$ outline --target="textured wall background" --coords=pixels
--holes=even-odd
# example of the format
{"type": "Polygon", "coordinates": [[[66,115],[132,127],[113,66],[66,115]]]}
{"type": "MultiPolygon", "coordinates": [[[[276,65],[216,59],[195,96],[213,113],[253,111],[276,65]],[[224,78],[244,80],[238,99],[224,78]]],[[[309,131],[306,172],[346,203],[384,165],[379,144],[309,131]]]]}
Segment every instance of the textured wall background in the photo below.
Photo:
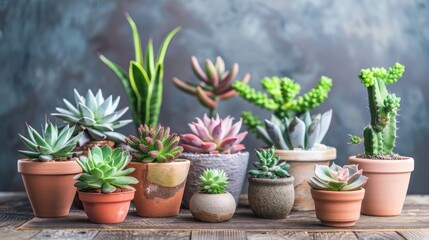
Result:
{"type": "MultiPolygon", "coordinates": [[[[96,56],[97,51],[103,53],[123,66],[128,66],[128,62],[133,56],[131,33],[123,12],[129,12],[138,25],[144,41],[151,35],[157,43],[175,26],[180,25],[184,28],[171,43],[166,60],[164,103],[162,110],[161,122],[181,133],[187,130],[187,122],[204,113],[205,109],[196,104],[195,99],[175,89],[171,82],[172,75],[186,80],[193,78],[189,64],[190,56],[195,55],[201,59],[223,56],[229,66],[236,61],[240,64],[241,76],[246,72],[252,73],[251,85],[260,88],[259,80],[266,76],[276,75],[292,77],[302,84],[304,92],[313,86],[322,74],[333,78],[334,86],[329,99],[317,111],[334,108],[334,117],[330,131],[325,139],[325,143],[338,148],[338,163],[345,164],[348,155],[362,152],[362,147],[347,145],[347,133],[360,134],[362,129],[369,120],[367,109],[367,94],[357,78],[360,68],[374,66],[390,66],[397,61],[406,65],[406,72],[402,80],[389,88],[402,98],[398,147],[396,149],[400,154],[413,156],[416,161],[416,168],[411,181],[410,193],[429,193],[429,177],[426,173],[429,167],[426,155],[428,144],[425,139],[429,136],[428,112],[429,96],[428,68],[429,64],[429,4],[424,1],[316,1],[303,0],[299,1],[227,0],[205,1],[199,0],[159,1],[68,0],[60,1],[38,0],[32,1],[0,0],[0,141],[2,148],[0,152],[0,191],[24,190],[20,178],[16,171],[17,150],[23,147],[16,135],[25,131],[25,121],[36,126],[42,123],[45,115],[53,111],[55,106],[62,105],[62,98],[72,98],[73,87],[84,93],[89,88],[95,90],[102,87],[104,94],[122,95],[122,106],[127,104],[126,97],[118,81],[96,56]]],[[[268,118],[268,114],[237,98],[220,106],[221,114],[239,116],[238,110],[251,109],[268,118]]],[[[249,150],[261,144],[251,134],[245,141],[249,150]]],[[[134,133],[132,125],[121,130],[124,134],[134,133]]]]}

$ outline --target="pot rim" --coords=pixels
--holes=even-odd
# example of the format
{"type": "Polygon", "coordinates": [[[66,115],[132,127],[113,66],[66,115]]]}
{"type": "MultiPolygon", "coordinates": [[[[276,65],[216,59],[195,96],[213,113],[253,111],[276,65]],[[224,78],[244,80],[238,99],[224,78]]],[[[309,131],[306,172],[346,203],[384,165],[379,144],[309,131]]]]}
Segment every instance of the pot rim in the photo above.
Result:
{"type": "Polygon", "coordinates": [[[78,190],[79,195],[79,199],[83,202],[101,203],[118,202],[125,202],[133,200],[136,191],[135,189],[131,189],[132,191],[121,192],[113,193],[107,193],[109,194],[101,193],[87,192],[78,190]]]}
{"type": "Polygon", "coordinates": [[[320,200],[323,201],[351,201],[358,200],[362,201],[364,197],[365,193],[365,188],[362,188],[358,190],[348,191],[339,191],[319,190],[311,188],[311,192],[312,198],[316,201],[320,200]]]}
{"type": "Polygon", "coordinates": [[[316,161],[326,161],[335,160],[337,156],[337,152],[335,147],[327,146],[327,148],[326,149],[316,150],[285,150],[275,149],[275,154],[279,155],[281,160],[292,161],[300,161],[298,162],[307,161],[313,162],[316,161]]]}
{"type": "Polygon", "coordinates": [[[131,164],[137,164],[154,165],[176,165],[185,164],[189,163],[190,165],[190,160],[182,158],[178,158],[171,162],[162,163],[154,162],[135,162],[131,161],[129,164],[131,167],[131,164]]]}
{"type": "Polygon", "coordinates": [[[183,152],[181,156],[182,158],[185,155],[196,155],[209,156],[218,157],[227,156],[244,155],[249,155],[249,152],[247,151],[241,151],[236,153],[230,154],[225,154],[219,153],[215,154],[205,153],[197,153],[187,152],[183,152]]]}
{"type": "Polygon", "coordinates": [[[19,159],[17,162],[17,169],[18,173],[22,174],[33,175],[67,175],[72,174],[76,175],[77,174],[82,173],[82,169],[78,163],[77,164],[76,158],[72,158],[71,160],[67,161],[54,161],[44,162],[32,161],[29,157],[24,159],[19,159]]]}
{"type": "Polygon", "coordinates": [[[414,171],[414,160],[412,157],[402,156],[406,159],[385,160],[373,159],[369,159],[359,158],[354,155],[349,157],[348,160],[350,163],[357,164],[363,169],[364,173],[408,173],[414,171]]]}
{"type": "Polygon", "coordinates": [[[257,178],[252,176],[248,176],[248,179],[249,183],[252,183],[260,185],[286,185],[293,184],[294,182],[294,176],[291,175],[290,177],[281,178],[273,179],[261,178],[257,178]]]}

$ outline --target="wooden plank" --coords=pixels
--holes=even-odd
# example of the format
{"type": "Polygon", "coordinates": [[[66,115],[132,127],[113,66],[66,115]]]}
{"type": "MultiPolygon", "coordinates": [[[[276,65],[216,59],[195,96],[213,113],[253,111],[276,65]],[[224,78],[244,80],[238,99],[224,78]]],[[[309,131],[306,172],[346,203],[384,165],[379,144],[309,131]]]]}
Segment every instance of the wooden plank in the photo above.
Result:
{"type": "Polygon", "coordinates": [[[94,239],[95,240],[112,240],[135,239],[151,239],[174,240],[190,240],[191,231],[179,231],[171,232],[173,231],[168,232],[158,231],[100,231],[94,239]]]}
{"type": "Polygon", "coordinates": [[[191,238],[191,240],[226,240],[224,239],[233,240],[243,240],[247,239],[246,237],[246,233],[243,231],[236,230],[218,231],[210,231],[204,230],[202,231],[192,231],[191,238]]]}
{"type": "Polygon", "coordinates": [[[351,232],[318,232],[316,233],[312,233],[312,239],[315,240],[357,240],[358,238],[351,232]]]}
{"type": "Polygon", "coordinates": [[[91,240],[97,235],[98,231],[75,230],[74,230],[42,230],[36,235],[31,239],[38,240],[49,240],[53,239],[70,240],[91,240]]]}
{"type": "Polygon", "coordinates": [[[264,239],[277,240],[287,239],[296,240],[311,240],[313,239],[311,235],[309,233],[305,232],[247,232],[247,239],[250,240],[266,240],[264,239]]]}
{"type": "Polygon", "coordinates": [[[38,233],[41,231],[26,231],[8,230],[0,230],[0,239],[3,240],[25,240],[30,239],[38,233]]]}
{"type": "Polygon", "coordinates": [[[402,231],[397,233],[401,235],[401,236],[408,240],[425,240],[429,239],[429,231],[402,231]]]}
{"type": "Polygon", "coordinates": [[[404,238],[396,232],[355,232],[355,234],[359,240],[404,240],[404,238]]]}

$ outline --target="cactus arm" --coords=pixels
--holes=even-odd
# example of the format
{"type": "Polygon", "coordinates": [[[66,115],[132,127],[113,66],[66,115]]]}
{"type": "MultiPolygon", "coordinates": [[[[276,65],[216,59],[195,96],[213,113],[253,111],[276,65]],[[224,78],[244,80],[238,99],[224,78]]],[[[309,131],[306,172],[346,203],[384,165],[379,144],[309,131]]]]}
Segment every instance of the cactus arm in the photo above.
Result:
{"type": "Polygon", "coordinates": [[[319,82],[315,87],[305,94],[292,101],[289,108],[294,111],[295,111],[299,114],[304,112],[313,109],[318,106],[324,101],[326,100],[331,89],[332,85],[332,79],[329,78],[325,76],[322,76],[319,81],[319,82]]]}
{"type": "Polygon", "coordinates": [[[397,129],[396,112],[395,112],[391,114],[389,122],[387,126],[383,132],[384,146],[384,150],[383,150],[385,154],[392,154],[394,148],[396,143],[396,139],[397,135],[396,136],[397,129]]]}
{"type": "Polygon", "coordinates": [[[382,133],[379,132],[375,130],[370,125],[365,128],[363,133],[364,137],[364,140],[365,154],[370,156],[374,156],[383,154],[383,140],[382,133]]]}
{"type": "Polygon", "coordinates": [[[238,93],[241,97],[259,107],[269,110],[276,110],[279,106],[274,100],[270,98],[265,94],[257,91],[246,84],[241,82],[237,81],[233,83],[233,87],[238,93]]]}
{"type": "Polygon", "coordinates": [[[292,79],[285,77],[281,83],[281,87],[280,85],[283,101],[283,103],[288,104],[294,99],[296,95],[300,92],[301,88],[299,84],[295,83],[292,79]]]}
{"type": "Polygon", "coordinates": [[[266,77],[261,81],[262,86],[266,92],[268,92],[274,101],[280,105],[283,104],[283,100],[282,95],[280,84],[281,80],[277,77],[273,77],[269,78],[270,77],[266,77]]]}

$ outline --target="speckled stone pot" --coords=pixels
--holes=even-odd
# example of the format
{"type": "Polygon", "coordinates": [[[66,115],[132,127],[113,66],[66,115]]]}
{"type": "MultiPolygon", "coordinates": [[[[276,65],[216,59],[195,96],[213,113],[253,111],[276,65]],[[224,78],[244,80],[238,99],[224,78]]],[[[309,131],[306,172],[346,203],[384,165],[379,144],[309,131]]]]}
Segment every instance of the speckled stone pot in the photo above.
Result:
{"type": "Polygon", "coordinates": [[[203,154],[183,153],[181,158],[188,159],[191,163],[188,178],[186,184],[183,200],[183,206],[189,209],[189,203],[193,194],[199,192],[198,180],[203,171],[208,168],[213,169],[221,169],[225,171],[229,178],[229,186],[227,190],[234,198],[238,205],[239,198],[244,181],[246,177],[249,158],[249,152],[241,152],[234,154],[203,154]]]}
{"type": "Polygon", "coordinates": [[[190,202],[190,210],[194,218],[201,221],[206,222],[224,222],[230,220],[233,216],[235,212],[236,208],[236,204],[235,200],[232,195],[228,192],[221,194],[206,194],[197,192],[191,197],[190,202]]]}
{"type": "Polygon", "coordinates": [[[286,218],[290,212],[293,206],[295,197],[293,184],[294,182],[294,177],[292,176],[288,178],[272,179],[263,179],[259,178],[249,177],[249,182],[248,195],[249,205],[251,209],[255,215],[262,218],[275,219],[279,219],[286,218]]]}

